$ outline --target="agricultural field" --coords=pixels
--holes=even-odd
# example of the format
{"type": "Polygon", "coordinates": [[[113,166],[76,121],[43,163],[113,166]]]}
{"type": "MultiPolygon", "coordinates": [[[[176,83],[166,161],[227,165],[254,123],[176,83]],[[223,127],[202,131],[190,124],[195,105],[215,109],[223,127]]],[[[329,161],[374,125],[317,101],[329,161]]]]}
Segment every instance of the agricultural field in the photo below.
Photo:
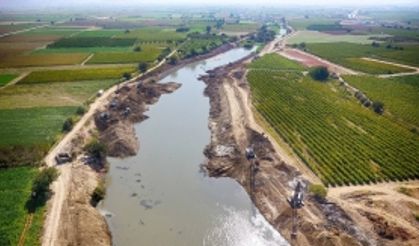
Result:
{"type": "Polygon", "coordinates": [[[58,134],[61,130],[65,119],[75,114],[76,110],[76,107],[42,107],[40,108],[26,108],[4,109],[0,109],[0,134],[2,137],[0,140],[0,148],[11,146],[24,146],[43,145],[50,146],[55,141],[58,134]]]}
{"type": "Polygon", "coordinates": [[[413,72],[414,70],[394,65],[367,60],[359,58],[349,58],[345,59],[345,66],[355,70],[370,74],[391,74],[407,72],[413,72]]]}
{"type": "Polygon", "coordinates": [[[308,43],[324,43],[345,42],[361,44],[370,44],[374,41],[370,38],[376,37],[381,38],[388,37],[388,35],[383,35],[379,34],[373,35],[353,35],[347,34],[337,35],[319,32],[317,31],[300,31],[287,40],[287,44],[298,44],[303,42],[308,43]]]}
{"type": "Polygon", "coordinates": [[[114,37],[114,36],[123,34],[125,31],[126,30],[118,29],[102,29],[96,30],[86,30],[82,32],[80,32],[73,36],[78,37],[114,37]]]}
{"type": "Polygon", "coordinates": [[[118,63],[131,63],[148,62],[152,62],[156,60],[159,56],[164,48],[165,47],[161,47],[154,45],[141,45],[141,51],[135,52],[136,51],[128,52],[99,52],[94,55],[88,62],[88,64],[97,64],[118,63]]]}
{"type": "Polygon", "coordinates": [[[256,32],[259,27],[259,24],[257,23],[240,23],[236,24],[227,24],[223,25],[222,31],[229,33],[247,33],[256,32]]]}
{"type": "Polygon", "coordinates": [[[186,38],[186,34],[185,33],[177,32],[173,29],[151,28],[140,28],[142,29],[137,29],[131,30],[127,33],[125,33],[115,36],[115,38],[122,39],[136,39],[141,42],[159,42],[176,41],[180,41],[185,39],[186,38]]]}
{"type": "Polygon", "coordinates": [[[125,67],[105,68],[92,68],[82,69],[60,70],[47,70],[35,71],[29,74],[29,75],[19,82],[19,84],[32,84],[41,83],[75,81],[87,80],[108,79],[118,79],[122,77],[123,73],[128,72],[134,72],[136,67],[130,66],[123,66],[125,67]]]}
{"type": "Polygon", "coordinates": [[[36,25],[40,25],[43,23],[25,23],[21,24],[0,24],[0,34],[4,34],[6,33],[13,32],[23,30],[34,27],[38,26],[36,25]]]}
{"type": "Polygon", "coordinates": [[[299,18],[291,19],[290,18],[289,23],[294,29],[299,30],[308,30],[309,28],[309,26],[312,30],[314,25],[335,25],[335,24],[340,21],[337,19],[326,18],[320,17],[316,17],[312,18],[299,18]]]}
{"type": "Polygon", "coordinates": [[[1,87],[7,84],[19,75],[13,74],[0,74],[0,87],[1,87]]]}
{"type": "Polygon", "coordinates": [[[33,66],[42,66],[65,65],[74,65],[82,63],[88,56],[90,54],[78,53],[71,53],[69,54],[47,54],[25,55],[12,57],[8,57],[5,59],[0,60],[0,68],[26,67],[33,66]]]}
{"type": "Polygon", "coordinates": [[[384,103],[385,110],[389,112],[387,115],[408,123],[419,129],[419,110],[417,106],[419,95],[419,76],[415,75],[416,76],[409,76],[389,78],[379,78],[371,76],[346,76],[344,77],[346,81],[363,92],[373,101],[380,101],[384,103]]]}
{"type": "Polygon", "coordinates": [[[118,38],[120,39],[105,37],[70,37],[68,38],[61,39],[52,44],[48,45],[48,48],[61,48],[84,47],[119,47],[130,46],[134,45],[136,39],[132,38],[118,38]]]}
{"type": "Polygon", "coordinates": [[[109,79],[105,80],[94,80],[84,81],[60,82],[21,84],[19,83],[9,87],[0,90],[0,109],[28,108],[35,107],[49,107],[74,106],[76,107],[82,105],[91,98],[101,89],[106,89],[117,83],[119,79],[109,79]]]}
{"type": "Polygon", "coordinates": [[[390,61],[397,62],[408,65],[419,66],[419,61],[417,58],[419,55],[419,45],[402,45],[403,49],[386,48],[384,44],[379,47],[374,47],[371,45],[365,45],[350,43],[340,42],[342,43],[309,43],[305,46],[307,51],[321,57],[344,66],[351,68],[351,64],[348,60],[348,58],[355,58],[370,57],[390,61]]]}
{"type": "Polygon", "coordinates": [[[419,136],[411,131],[388,118],[378,115],[371,110],[362,106],[335,81],[324,83],[313,81],[309,76],[305,76],[299,71],[269,71],[258,69],[251,69],[248,76],[253,96],[255,108],[268,123],[274,128],[276,132],[293,150],[306,165],[322,180],[325,185],[337,186],[353,184],[367,184],[381,181],[414,179],[419,177],[419,166],[415,164],[419,158],[419,136]]]}
{"type": "MultiPolygon", "coordinates": [[[[25,224],[26,217],[28,213],[25,206],[31,191],[32,181],[37,172],[37,168],[27,167],[18,167],[20,168],[0,169],[0,245],[18,245],[19,238],[25,224]]],[[[34,214],[34,218],[32,222],[32,226],[29,229],[30,233],[27,234],[26,239],[26,245],[39,245],[39,235],[42,229],[41,225],[43,217],[43,210],[41,209],[34,214]]]]}
{"type": "Polygon", "coordinates": [[[277,70],[301,70],[305,68],[297,62],[287,59],[277,54],[268,54],[260,58],[255,60],[251,63],[249,67],[252,69],[256,69],[277,70]]]}
{"type": "Polygon", "coordinates": [[[85,28],[66,27],[62,27],[48,26],[49,27],[45,27],[32,30],[28,32],[25,32],[25,35],[30,36],[51,36],[68,37],[83,31],[85,28]]]}

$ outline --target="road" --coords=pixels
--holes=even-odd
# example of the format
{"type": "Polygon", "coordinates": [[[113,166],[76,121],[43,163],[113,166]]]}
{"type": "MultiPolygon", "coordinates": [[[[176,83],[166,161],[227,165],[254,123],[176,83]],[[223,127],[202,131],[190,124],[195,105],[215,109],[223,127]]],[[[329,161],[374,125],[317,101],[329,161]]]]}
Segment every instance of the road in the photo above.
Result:
{"type": "MultiPolygon", "coordinates": [[[[46,218],[44,222],[44,232],[42,238],[42,245],[47,246],[55,246],[59,235],[59,228],[62,208],[68,194],[68,188],[71,181],[71,165],[69,164],[57,165],[54,158],[59,153],[68,151],[71,147],[72,142],[77,136],[87,125],[93,117],[94,113],[105,105],[114,92],[121,86],[131,83],[139,79],[144,74],[139,74],[139,75],[118,85],[116,85],[107,90],[90,105],[89,109],[74,126],[72,130],[61,139],[61,141],[53,147],[44,159],[46,165],[50,167],[55,166],[60,171],[60,175],[56,181],[51,186],[51,190],[53,191],[53,195],[50,199],[46,218]]],[[[153,71],[164,64],[168,57],[172,56],[177,50],[174,50],[164,59],[155,66],[149,69],[146,73],[152,72],[153,71]]]]}
{"type": "Polygon", "coordinates": [[[387,61],[366,57],[361,58],[364,60],[376,62],[386,64],[400,67],[413,70],[412,72],[405,72],[392,74],[388,74],[378,75],[378,77],[383,78],[388,78],[395,77],[412,75],[419,74],[419,68],[417,67],[407,65],[394,62],[387,61]]]}

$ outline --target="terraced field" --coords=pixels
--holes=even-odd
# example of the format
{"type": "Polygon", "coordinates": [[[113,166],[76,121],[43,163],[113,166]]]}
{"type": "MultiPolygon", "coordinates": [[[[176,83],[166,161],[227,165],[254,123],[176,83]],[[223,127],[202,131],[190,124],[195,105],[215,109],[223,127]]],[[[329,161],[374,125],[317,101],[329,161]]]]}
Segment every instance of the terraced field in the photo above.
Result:
{"type": "Polygon", "coordinates": [[[419,178],[419,167],[417,163],[419,156],[419,136],[388,118],[377,115],[371,110],[363,107],[336,82],[320,83],[312,80],[298,71],[280,71],[283,67],[279,64],[276,69],[270,71],[258,69],[251,69],[248,76],[252,91],[255,108],[308,167],[319,176],[325,185],[338,186],[352,184],[365,184],[373,182],[392,180],[403,180],[419,178]]]}
{"type": "Polygon", "coordinates": [[[417,107],[419,96],[419,76],[415,75],[416,76],[409,76],[389,78],[387,79],[368,76],[344,76],[346,81],[363,92],[374,101],[380,101],[384,103],[385,110],[389,112],[389,116],[399,119],[415,126],[419,129],[419,111],[417,107]]]}

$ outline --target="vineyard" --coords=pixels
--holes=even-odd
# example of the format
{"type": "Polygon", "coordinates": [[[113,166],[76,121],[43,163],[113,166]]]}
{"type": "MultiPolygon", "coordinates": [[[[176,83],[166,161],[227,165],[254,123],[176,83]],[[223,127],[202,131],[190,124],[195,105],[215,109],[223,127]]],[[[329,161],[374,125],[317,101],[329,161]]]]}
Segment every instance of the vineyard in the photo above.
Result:
{"type": "Polygon", "coordinates": [[[136,39],[134,38],[119,39],[115,39],[107,37],[69,37],[71,38],[66,38],[59,40],[56,42],[52,44],[48,45],[48,48],[59,48],[80,47],[114,47],[127,46],[131,46],[135,43],[136,39]]]}
{"type": "Polygon", "coordinates": [[[285,71],[269,71],[257,69],[251,69],[248,76],[253,95],[253,102],[256,109],[307,166],[318,175],[325,185],[338,186],[354,184],[366,184],[384,181],[398,181],[419,178],[419,167],[417,163],[419,156],[419,136],[405,128],[385,117],[378,116],[370,110],[359,105],[352,96],[346,93],[337,82],[319,83],[312,80],[307,76],[303,76],[301,72],[285,71]]]}
{"type": "Polygon", "coordinates": [[[386,110],[390,111],[389,115],[419,127],[419,111],[417,106],[417,102],[419,97],[419,76],[414,76],[395,77],[388,79],[380,78],[369,76],[345,76],[346,81],[363,92],[374,101],[380,101],[384,103],[386,110]]]}

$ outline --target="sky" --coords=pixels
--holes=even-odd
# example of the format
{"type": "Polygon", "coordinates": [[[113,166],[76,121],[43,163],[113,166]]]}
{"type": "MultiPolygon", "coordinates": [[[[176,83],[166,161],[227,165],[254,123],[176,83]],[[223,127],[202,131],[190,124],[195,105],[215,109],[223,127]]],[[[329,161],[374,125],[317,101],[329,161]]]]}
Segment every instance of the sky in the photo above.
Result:
{"type": "Polygon", "coordinates": [[[21,7],[26,8],[35,8],[77,6],[85,6],[90,5],[107,6],[116,5],[120,6],[129,5],[135,5],[139,6],[150,5],[193,5],[197,6],[220,5],[235,5],[239,6],[250,5],[264,6],[305,5],[309,6],[324,5],[331,5],[335,6],[342,5],[348,5],[352,6],[356,5],[363,6],[368,5],[372,6],[376,5],[380,6],[387,5],[399,6],[412,4],[417,5],[419,4],[419,0],[310,0],[312,1],[306,0],[0,0],[0,9],[10,7],[17,8],[21,7]]]}

